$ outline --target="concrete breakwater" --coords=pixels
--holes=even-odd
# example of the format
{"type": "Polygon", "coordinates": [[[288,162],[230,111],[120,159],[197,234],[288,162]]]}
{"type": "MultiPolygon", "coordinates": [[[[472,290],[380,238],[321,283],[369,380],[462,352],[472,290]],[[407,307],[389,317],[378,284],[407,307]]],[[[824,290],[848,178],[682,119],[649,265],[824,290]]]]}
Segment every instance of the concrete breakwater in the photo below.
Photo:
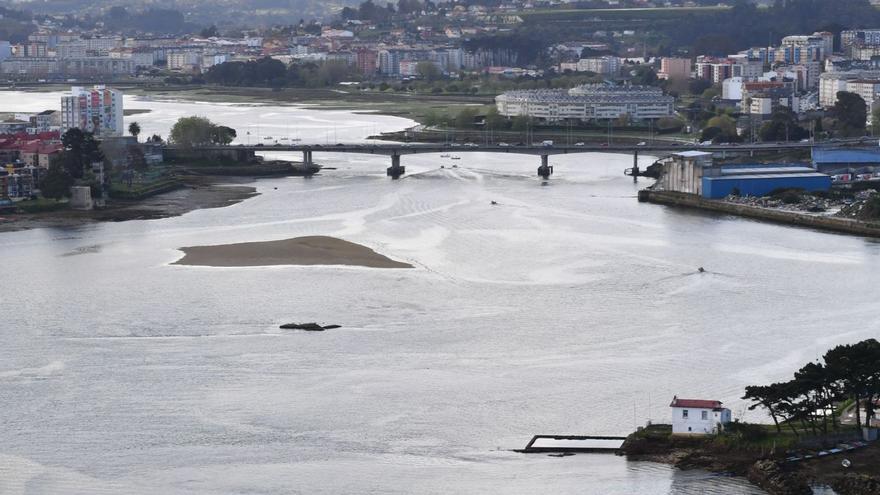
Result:
{"type": "Polygon", "coordinates": [[[655,191],[647,189],[639,191],[638,196],[639,201],[665,205],[687,207],[763,220],[778,223],[813,228],[855,235],[880,238],[880,222],[868,222],[839,217],[811,215],[797,212],[777,210],[755,206],[731,203],[719,200],[708,200],[695,195],[683,193],[666,191],[655,191]]]}

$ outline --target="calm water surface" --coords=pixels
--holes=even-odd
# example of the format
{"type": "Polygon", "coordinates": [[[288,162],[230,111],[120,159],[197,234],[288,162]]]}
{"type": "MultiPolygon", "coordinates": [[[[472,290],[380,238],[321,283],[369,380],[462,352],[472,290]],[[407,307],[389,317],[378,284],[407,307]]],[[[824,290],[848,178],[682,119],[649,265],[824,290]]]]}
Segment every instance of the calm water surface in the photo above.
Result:
{"type": "MultiPolygon", "coordinates": [[[[0,493],[535,493],[667,494],[758,493],[739,480],[594,454],[559,459],[515,454],[533,434],[624,434],[648,420],[667,421],[671,395],[721,399],[742,419],[762,420],[739,400],[745,385],[780,379],[835,344],[877,336],[880,317],[876,294],[880,245],[868,240],[637,203],[635,185],[621,173],[632,162],[629,156],[592,154],[551,158],[557,173],[546,185],[534,177],[536,157],[464,153],[457,163],[431,155],[403,157],[409,176],[396,182],[384,177],[387,157],[316,154],[320,163],[339,168],[312,179],[284,178],[257,181],[260,196],[227,208],[198,211],[176,218],[0,234],[3,259],[0,322],[0,493]],[[411,270],[322,267],[217,268],[172,266],[183,246],[280,239],[304,235],[336,235],[417,266],[411,270]],[[289,321],[316,321],[344,325],[326,333],[285,332],[276,327],[289,321]]],[[[128,100],[127,106],[155,110],[135,117],[147,133],[166,133],[176,117],[197,113],[240,129],[248,122],[312,142],[348,141],[411,124],[403,119],[294,108],[128,100]]],[[[56,107],[57,94],[0,93],[0,109],[25,111],[56,107]]]]}

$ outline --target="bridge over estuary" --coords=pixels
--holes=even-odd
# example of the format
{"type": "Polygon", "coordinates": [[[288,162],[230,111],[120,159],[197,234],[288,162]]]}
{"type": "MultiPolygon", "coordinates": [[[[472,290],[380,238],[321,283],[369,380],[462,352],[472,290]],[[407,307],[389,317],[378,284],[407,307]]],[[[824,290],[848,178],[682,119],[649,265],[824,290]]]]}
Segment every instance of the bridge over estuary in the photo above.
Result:
{"type": "Polygon", "coordinates": [[[385,170],[388,176],[396,179],[405,174],[405,167],[400,163],[403,155],[441,153],[503,153],[531,155],[540,157],[537,174],[546,179],[554,172],[549,157],[555,155],[596,152],[633,154],[634,177],[638,175],[638,153],[667,153],[696,149],[725,157],[729,154],[753,154],[757,152],[780,152],[792,150],[810,150],[815,147],[832,148],[875,143],[874,139],[858,138],[854,139],[817,142],[793,142],[701,145],[672,141],[633,144],[604,144],[550,145],[449,143],[341,143],[334,145],[308,144],[296,144],[217,146],[204,146],[196,149],[207,152],[226,152],[237,150],[244,152],[302,152],[304,167],[314,167],[313,154],[325,152],[376,155],[383,155],[391,157],[391,165],[385,170]]]}

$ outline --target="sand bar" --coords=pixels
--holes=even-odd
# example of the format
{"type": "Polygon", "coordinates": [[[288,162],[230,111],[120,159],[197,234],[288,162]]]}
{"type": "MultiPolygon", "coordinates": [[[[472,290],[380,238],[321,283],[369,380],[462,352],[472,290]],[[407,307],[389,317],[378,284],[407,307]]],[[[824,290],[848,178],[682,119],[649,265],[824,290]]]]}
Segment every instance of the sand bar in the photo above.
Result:
{"type": "Polygon", "coordinates": [[[252,242],[222,245],[183,247],[179,249],[186,254],[173,264],[181,265],[227,267],[267,266],[280,265],[347,265],[377,268],[413,268],[410,264],[395,261],[374,251],[368,247],[336,238],[324,236],[308,236],[274,241],[252,242]]]}

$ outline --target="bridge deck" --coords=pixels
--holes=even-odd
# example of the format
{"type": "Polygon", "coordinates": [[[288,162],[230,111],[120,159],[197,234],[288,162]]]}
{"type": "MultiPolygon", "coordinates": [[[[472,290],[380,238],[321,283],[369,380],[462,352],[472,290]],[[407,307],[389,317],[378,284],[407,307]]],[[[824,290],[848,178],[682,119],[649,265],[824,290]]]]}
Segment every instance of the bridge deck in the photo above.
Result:
{"type": "Polygon", "coordinates": [[[709,152],[739,152],[803,150],[819,146],[830,148],[858,144],[866,144],[870,141],[860,140],[815,143],[806,142],[711,145],[703,146],[689,143],[679,142],[650,143],[643,145],[622,145],[588,144],[581,146],[558,145],[550,146],[514,144],[510,145],[498,144],[441,144],[421,143],[417,144],[385,143],[341,143],[333,145],[309,144],[285,145],[243,145],[198,147],[207,151],[240,150],[260,152],[323,152],[396,155],[435,153],[456,153],[479,152],[504,153],[539,155],[551,155],[593,152],[627,153],[650,152],[670,152],[690,150],[697,150],[709,152]]]}

